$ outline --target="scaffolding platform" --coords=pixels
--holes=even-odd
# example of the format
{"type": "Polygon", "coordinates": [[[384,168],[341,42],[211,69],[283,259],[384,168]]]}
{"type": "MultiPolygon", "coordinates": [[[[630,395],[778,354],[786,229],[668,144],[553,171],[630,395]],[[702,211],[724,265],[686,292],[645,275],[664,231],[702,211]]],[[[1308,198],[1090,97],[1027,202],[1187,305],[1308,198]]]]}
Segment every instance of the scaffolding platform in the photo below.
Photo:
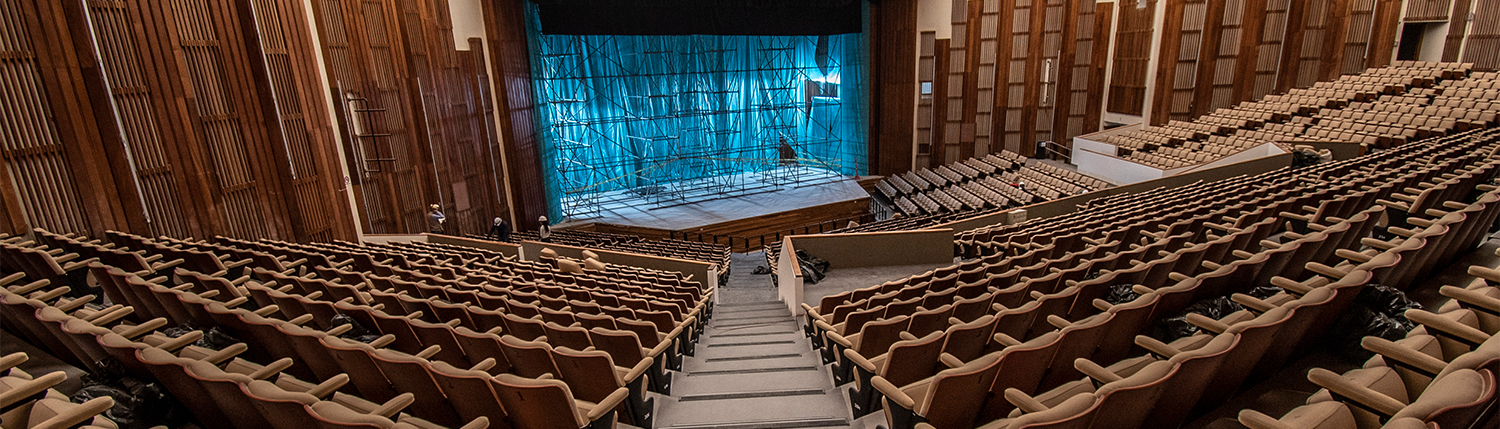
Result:
{"type": "Polygon", "coordinates": [[[567,219],[569,223],[585,223],[592,222],[675,231],[693,231],[721,224],[838,203],[853,203],[861,200],[868,201],[870,196],[852,176],[844,176],[822,169],[799,167],[783,167],[763,172],[743,173],[728,179],[756,185],[748,185],[740,192],[723,194],[704,190],[704,195],[688,195],[690,202],[664,205],[632,189],[608,192],[598,195],[598,211],[592,216],[567,219]]]}

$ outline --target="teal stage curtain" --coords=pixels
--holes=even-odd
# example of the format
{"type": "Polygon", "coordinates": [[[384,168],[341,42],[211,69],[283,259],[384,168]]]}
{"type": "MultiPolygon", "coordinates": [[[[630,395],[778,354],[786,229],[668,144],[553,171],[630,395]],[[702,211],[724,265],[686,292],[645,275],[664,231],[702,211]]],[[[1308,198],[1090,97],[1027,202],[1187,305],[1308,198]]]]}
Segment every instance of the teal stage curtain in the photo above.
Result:
{"type": "Polygon", "coordinates": [[[868,51],[863,33],[822,36],[633,36],[549,35],[538,32],[534,6],[530,42],[544,172],[553,220],[586,213],[589,198],[607,192],[705,182],[700,179],[763,171],[784,166],[779,149],[783,142],[794,148],[797,166],[824,169],[844,175],[867,174],[868,86],[868,51]]]}

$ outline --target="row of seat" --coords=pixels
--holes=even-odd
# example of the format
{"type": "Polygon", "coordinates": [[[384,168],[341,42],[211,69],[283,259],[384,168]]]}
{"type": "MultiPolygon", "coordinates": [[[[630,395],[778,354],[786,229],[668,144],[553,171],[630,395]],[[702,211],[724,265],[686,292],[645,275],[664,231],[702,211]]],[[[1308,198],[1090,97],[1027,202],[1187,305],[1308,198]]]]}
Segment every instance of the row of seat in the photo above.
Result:
{"type": "MultiPolygon", "coordinates": [[[[1110,278],[1105,284],[1091,283],[1104,286],[1120,280],[1142,284],[1144,289],[1150,291],[1160,290],[1164,287],[1169,290],[1178,285],[1158,284],[1168,277],[1185,282],[1191,279],[1182,277],[1191,274],[1202,276],[1194,289],[1204,289],[1198,293],[1206,291],[1218,291],[1220,296],[1228,285],[1224,284],[1237,277],[1255,279],[1257,283],[1287,283],[1283,281],[1276,281],[1278,275],[1285,274],[1294,276],[1305,271],[1300,269],[1295,271],[1286,267],[1298,267],[1309,262],[1328,262],[1328,258],[1336,251],[1351,243],[1358,243],[1358,238],[1364,238],[1374,226],[1374,219],[1378,219],[1387,209],[1374,204],[1374,200],[1383,198],[1383,196],[1400,195],[1408,199],[1416,200],[1422,195],[1406,195],[1397,191],[1413,184],[1425,182],[1441,174],[1469,174],[1468,182],[1458,182],[1441,187],[1445,189],[1464,189],[1464,183],[1472,184],[1476,181],[1482,181],[1492,176],[1493,163],[1482,163],[1464,170],[1479,159],[1471,157],[1458,162],[1435,166],[1418,174],[1412,174],[1400,181],[1390,181],[1392,172],[1372,177],[1367,180],[1356,182],[1339,189],[1343,190],[1331,193],[1325,192],[1308,199],[1295,198],[1289,199],[1284,198],[1291,192],[1314,192],[1317,188],[1313,186],[1297,186],[1290,189],[1272,189],[1280,194],[1280,202],[1269,207],[1258,204],[1254,205],[1229,205],[1234,210],[1226,211],[1209,211],[1209,213],[1220,213],[1209,217],[1217,217],[1229,213],[1259,207],[1254,212],[1262,213],[1251,217],[1239,217],[1231,220],[1226,218],[1227,225],[1217,225],[1214,229],[1223,229],[1227,231],[1234,231],[1240,235],[1234,239],[1222,237],[1211,241],[1223,243],[1227,240],[1232,243],[1241,238],[1245,239],[1241,243],[1254,244],[1259,242],[1256,234],[1263,230],[1268,233],[1273,229],[1280,229],[1271,225],[1285,221],[1291,222],[1291,229],[1301,228],[1299,218],[1312,220],[1309,232],[1305,236],[1295,232],[1286,235],[1282,240],[1291,240],[1281,243],[1277,243],[1272,247],[1256,253],[1228,252],[1232,257],[1240,257],[1239,261],[1228,264],[1221,264],[1214,262],[1203,264],[1204,269],[1218,268],[1206,273],[1199,273],[1195,266],[1201,261],[1200,256],[1216,246],[1210,243],[1196,244],[1184,244],[1179,247],[1153,248],[1138,254],[1155,256],[1150,253],[1159,250],[1177,257],[1166,257],[1164,261],[1155,261],[1136,264],[1135,269],[1110,272],[1116,278],[1110,278]],[[1281,208],[1301,207],[1311,201],[1321,201],[1312,213],[1289,213],[1290,217],[1282,218],[1279,214],[1281,208]],[[1332,198],[1350,190],[1357,189],[1362,186],[1369,186],[1373,184],[1388,184],[1382,189],[1360,191],[1355,194],[1332,198]],[[1241,221],[1247,221],[1256,226],[1252,228],[1241,228],[1248,225],[1237,224],[1241,221]],[[1327,219],[1339,219],[1343,221],[1329,221],[1325,224],[1315,223],[1327,219]],[[1172,276],[1164,275],[1182,270],[1183,274],[1172,276]],[[1246,276],[1246,269],[1255,270],[1253,275],[1246,276]],[[1328,231],[1340,231],[1335,237],[1328,231]],[[1307,243],[1319,243],[1319,246],[1308,246],[1307,243]],[[1359,211],[1350,211],[1355,208],[1363,206],[1359,211]],[[1235,269],[1225,269],[1231,265],[1235,269]],[[1153,286],[1143,286],[1149,283],[1153,286]],[[1338,204],[1331,203],[1338,200],[1338,204]]],[[[1095,301],[1091,298],[1085,299],[1086,296],[1098,297],[1103,295],[1095,288],[1092,296],[1078,293],[1087,282],[1078,281],[1070,286],[1066,292],[1057,294],[1061,299],[1049,299],[1055,295],[1044,289],[1038,290],[1034,300],[1021,306],[1033,306],[1030,310],[1042,307],[1051,307],[1057,310],[1031,313],[1028,317],[1030,321],[1042,316],[1065,318],[1051,321],[1059,325],[1066,325],[1067,320],[1082,320],[1099,315],[1088,310],[1095,301]]],[[[1020,341],[1034,340],[1047,330],[1039,329],[1035,323],[1002,324],[1009,328],[1001,328],[997,326],[995,331],[1020,341]]],[[[914,310],[917,312],[904,315],[898,310],[895,315],[884,311],[888,308],[882,308],[881,319],[866,322],[863,328],[857,331],[867,330],[872,326],[899,325],[904,322],[909,326],[916,313],[925,313],[927,310],[914,310]],[[892,320],[904,317],[909,320],[892,320]]],[[[1041,279],[1022,282],[1036,284],[1051,282],[1055,286],[1058,277],[1085,274],[1090,267],[1086,265],[1082,267],[1082,272],[1066,269],[1064,273],[1054,269],[1050,275],[1045,270],[1038,273],[1041,279]]],[[[1120,350],[1120,346],[1108,347],[1101,344],[1094,349],[1097,337],[1081,337],[1087,339],[1067,342],[1068,344],[1085,345],[1095,353],[1111,350],[1120,350]]],[[[1432,155],[1433,152],[1422,150],[1408,154],[1409,158],[1395,158],[1384,160],[1396,164],[1395,160],[1406,160],[1432,155]]],[[[933,340],[922,338],[930,332],[908,332],[907,341],[920,340],[925,344],[933,340]]],[[[886,368],[923,368],[923,365],[909,365],[886,361],[886,368]]],[[[1169,228],[1153,235],[1162,239],[1170,239],[1175,229],[1169,228]]],[[[997,306],[996,318],[1008,317],[1019,312],[1007,312],[1010,308],[1001,309],[997,306]]],[[[1332,172],[1337,172],[1339,168],[1349,172],[1348,163],[1326,167],[1332,172]]],[[[1265,178],[1257,177],[1240,181],[1240,184],[1257,183],[1264,183],[1265,178]]],[[[1041,386],[1050,387],[1056,384],[1061,376],[1064,381],[1067,376],[1057,375],[1047,384],[1037,384],[1041,386]]],[[[1462,153],[1476,148],[1472,146],[1459,146],[1452,148],[1455,152],[1462,153]]],[[[1103,240],[1092,240],[1091,246],[1099,246],[1101,241],[1113,242],[1112,237],[1107,237],[1103,240]]],[[[1169,307],[1181,308],[1191,301],[1181,301],[1181,298],[1174,298],[1179,303],[1169,307]]],[[[823,328],[829,332],[843,336],[849,331],[838,332],[831,326],[823,328]]],[[[859,333],[862,339],[845,341],[855,346],[864,341],[864,333],[859,333]]],[[[930,283],[944,283],[940,279],[947,279],[956,272],[946,276],[942,276],[933,279],[930,283]]],[[[1176,224],[1192,233],[1191,223],[1176,224]]],[[[1225,246],[1220,245],[1216,251],[1222,252],[1234,245],[1225,246]]],[[[860,358],[873,362],[867,358],[879,356],[860,354],[860,358]]],[[[1412,276],[1422,271],[1407,271],[1405,276],[1412,276]]],[[[818,309],[808,308],[809,314],[819,314],[818,309]]],[[[921,304],[928,304],[926,300],[927,296],[923,294],[921,304]]],[[[1227,192],[1244,192],[1230,187],[1227,192]]],[[[1101,338],[1119,338],[1115,335],[1105,335],[1101,338]]],[[[1053,243],[1043,247],[1061,244],[1054,238],[1053,243]]],[[[968,283],[959,282],[956,288],[960,288],[968,283]]],[[[1028,253],[1036,253],[1036,249],[1028,249],[1028,253]]],[[[876,334],[887,338],[891,336],[887,334],[876,334]]],[[[850,361],[860,360],[849,356],[850,361]]],[[[1390,210],[1405,212],[1400,208],[1390,210]]],[[[1123,352],[1115,351],[1114,357],[1123,352]]],[[[988,395],[994,395],[998,392],[991,391],[988,395]]],[[[932,290],[943,290],[938,287],[933,287],[932,290]]],[[[1366,159],[1362,161],[1375,161],[1375,159],[1366,159]]],[[[996,290],[990,290],[990,294],[995,294],[996,290]]],[[[959,319],[953,323],[965,322],[959,319]]],[[[869,385],[861,383],[861,388],[869,385]]],[[[1261,198],[1252,195],[1248,198],[1261,198]]],[[[1211,197],[1207,201],[1216,201],[1211,197]]],[[[1470,223],[1477,226],[1482,223],[1470,223]]],[[[848,324],[841,329],[848,329],[848,324]]],[[[1118,216],[1115,212],[1109,215],[1118,216]]],[[[1072,264],[1063,267],[1074,267],[1072,264]]],[[[1138,328],[1144,325],[1133,325],[1138,328]]],[[[880,385],[872,381],[876,387],[880,385]]],[[[920,305],[924,308],[934,308],[920,305]]],[[[895,352],[892,347],[889,352],[895,352]]],[[[1188,217],[1195,217],[1193,213],[1188,217]]],[[[849,323],[846,319],[842,323],[849,323]]],[[[871,331],[872,335],[878,331],[871,331]]],[[[1069,374],[1067,370],[1062,374],[1069,374]]],[[[1493,137],[1486,136],[1489,140],[1493,137]]],[[[1432,198],[1430,193],[1427,198],[1432,198]]],[[[811,326],[808,331],[813,331],[811,326]]],[[[1488,156],[1487,150],[1484,156],[1488,156]]],[[[850,354],[847,350],[844,354],[850,354]]]]}
{"type": "MultiPolygon", "coordinates": [[[[388,341],[394,347],[401,339],[417,345],[402,347],[406,352],[421,354],[426,353],[434,365],[441,363],[451,365],[455,362],[465,366],[472,363],[466,359],[479,360],[483,353],[468,353],[469,349],[476,347],[472,337],[485,337],[480,332],[488,332],[491,355],[503,355],[494,344],[501,343],[502,338],[494,335],[515,328],[515,333],[532,332],[532,338],[545,340],[542,335],[535,335],[536,331],[553,334],[560,341],[575,340],[571,344],[580,351],[596,346],[601,350],[627,350],[631,348],[618,346],[621,342],[614,340],[629,338],[630,344],[638,353],[651,351],[640,346],[640,338],[647,334],[623,330],[631,325],[628,318],[605,319],[585,315],[590,313],[567,314],[561,312],[574,310],[572,305],[584,310],[591,303],[573,300],[568,305],[550,314],[547,309],[536,308],[546,304],[545,299],[539,299],[526,303],[516,302],[514,294],[503,299],[506,311],[517,311],[516,315],[502,314],[498,322],[491,319],[490,326],[479,323],[490,314],[483,313],[481,307],[471,306],[463,316],[453,318],[449,323],[433,323],[440,320],[447,320],[453,313],[453,306],[449,302],[461,304],[483,302],[487,294],[452,289],[452,282],[446,288],[422,287],[417,282],[404,282],[370,273],[366,273],[352,278],[364,280],[368,285],[383,284],[390,285],[383,289],[372,287],[347,293],[338,302],[317,300],[322,295],[334,296],[341,290],[351,289],[348,285],[338,285],[337,280],[349,279],[349,271],[319,267],[311,274],[323,274],[330,278],[318,279],[293,277],[291,273],[275,272],[257,267],[254,273],[255,277],[276,279],[287,283],[278,290],[256,285],[256,280],[233,280],[218,278],[219,288],[203,287],[200,292],[217,294],[226,289],[242,288],[238,300],[242,303],[247,295],[264,309],[278,306],[274,313],[282,317],[306,323],[316,321],[327,324],[332,314],[364,314],[356,319],[372,329],[389,327],[392,320],[397,320],[405,329],[388,329],[394,333],[388,341]],[[578,326],[585,323],[592,324],[585,335],[588,342],[581,346],[577,341],[578,326]],[[410,312],[405,318],[379,312],[383,308],[401,309],[403,314],[410,312]],[[537,312],[529,318],[518,316],[528,304],[537,312]],[[540,321],[546,316],[571,316],[575,319],[540,321]],[[400,335],[408,330],[426,332],[419,335],[400,335]],[[431,295],[435,290],[448,292],[440,296],[431,295]],[[306,289],[310,285],[318,290],[306,289]],[[293,286],[305,289],[292,290],[293,286]],[[434,336],[432,332],[444,332],[434,336]],[[330,306],[335,311],[326,311],[330,306]],[[461,341],[459,337],[470,337],[461,341]],[[421,299],[411,298],[421,295],[421,299]],[[569,322],[572,326],[562,325],[569,322]],[[447,315],[434,317],[439,314],[447,315]]],[[[389,258],[382,261],[374,261],[376,267],[423,282],[442,282],[442,278],[394,266],[385,266],[394,259],[389,258]]],[[[657,356],[661,356],[675,345],[676,333],[662,334],[655,331],[655,323],[645,323],[653,341],[664,340],[647,344],[657,346],[657,356]]],[[[571,295],[570,291],[565,288],[551,288],[537,284],[536,291],[557,291],[551,302],[555,302],[556,298],[571,295]]],[[[190,277],[201,280],[195,283],[207,283],[200,278],[211,277],[183,270],[178,272],[179,277],[190,277]]],[[[622,305],[629,299],[615,296],[611,304],[622,305]]],[[[452,273],[461,278],[475,279],[472,273],[452,273]]],[[[481,286],[486,292],[500,289],[486,284],[481,286]]],[[[655,387],[664,387],[665,383],[656,381],[654,376],[651,384],[655,387]]],[[[689,318],[683,325],[691,328],[694,324],[693,319],[689,318]]],[[[644,368],[661,368],[647,362],[644,368]]],[[[700,295],[694,300],[701,303],[706,296],[700,295]]],[[[157,305],[161,311],[167,311],[165,306],[157,305]]],[[[567,346],[558,346],[559,350],[568,350],[567,346]]],[[[128,296],[116,298],[123,301],[128,300],[128,296]]],[[[411,246],[428,247],[429,243],[411,246]]],[[[639,357],[633,364],[642,365],[639,357]]],[[[526,341],[516,337],[512,342],[526,341]]],[[[592,298],[607,295],[587,295],[592,298]]],[[[598,306],[595,310],[603,310],[605,306],[598,306]]],[[[423,248],[424,253],[435,249],[423,248]]],[[[178,315],[177,319],[188,317],[178,315]]]]}

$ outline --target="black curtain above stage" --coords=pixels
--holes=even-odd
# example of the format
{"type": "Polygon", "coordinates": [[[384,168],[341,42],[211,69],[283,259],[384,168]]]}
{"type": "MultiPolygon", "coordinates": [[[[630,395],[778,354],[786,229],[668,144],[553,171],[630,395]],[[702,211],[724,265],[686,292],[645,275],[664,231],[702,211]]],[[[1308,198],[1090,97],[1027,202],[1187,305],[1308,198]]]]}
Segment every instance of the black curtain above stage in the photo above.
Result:
{"type": "Polygon", "coordinates": [[[861,0],[532,0],[539,8],[541,31],[545,34],[609,35],[828,35],[861,32],[861,0]]]}

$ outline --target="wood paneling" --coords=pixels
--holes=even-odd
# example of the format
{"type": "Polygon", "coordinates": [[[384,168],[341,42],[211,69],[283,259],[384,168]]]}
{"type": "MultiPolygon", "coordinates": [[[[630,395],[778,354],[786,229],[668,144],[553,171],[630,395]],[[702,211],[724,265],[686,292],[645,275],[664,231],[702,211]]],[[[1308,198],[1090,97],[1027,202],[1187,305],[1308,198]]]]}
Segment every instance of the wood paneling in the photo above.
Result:
{"type": "MultiPolygon", "coordinates": [[[[934,31],[925,31],[920,34],[919,56],[917,74],[919,85],[923,83],[927,84],[928,88],[925,94],[918,91],[918,100],[916,112],[915,158],[915,164],[923,166],[930,165],[931,146],[934,140],[933,125],[936,121],[934,114],[935,84],[936,68],[936,40],[934,31]]],[[[903,168],[887,172],[887,174],[901,173],[912,168],[909,164],[903,168]]],[[[887,143],[881,143],[882,149],[887,143]]],[[[877,88],[883,85],[872,85],[877,88]]]]}
{"type": "Polygon", "coordinates": [[[245,25],[248,34],[249,60],[257,77],[257,90],[270,97],[261,99],[260,107],[267,129],[267,143],[279,179],[282,198],[286,200],[292,234],[298,242],[325,241],[335,239],[352,239],[354,230],[352,215],[341,191],[342,176],[338,174],[338,159],[331,127],[326,112],[329,107],[320,90],[323,86],[310,66],[314,60],[312,35],[303,29],[309,28],[301,2],[290,0],[252,0],[239,2],[242,17],[249,20],[245,25]]]}
{"type": "Polygon", "coordinates": [[[1463,40],[1466,34],[1467,26],[1473,0],[1448,0],[1453,2],[1452,10],[1449,21],[1449,30],[1443,51],[1442,60],[1448,62],[1454,62],[1458,61],[1463,40]]]}
{"type": "Polygon", "coordinates": [[[1093,43],[1087,87],[1088,93],[1082,133],[1094,132],[1100,129],[1102,124],[1102,116],[1104,109],[1102,93],[1106,86],[1106,80],[1108,73],[1107,62],[1114,18],[1114,3],[1096,3],[1094,20],[1095,24],[1094,33],[1096,37],[1093,43]]]}
{"type": "Polygon", "coordinates": [[[956,136],[956,130],[952,130],[952,125],[949,119],[952,98],[951,79],[950,72],[952,51],[950,47],[952,39],[936,39],[934,47],[934,68],[932,122],[932,142],[930,148],[927,168],[933,168],[945,164],[949,150],[948,139],[951,133],[956,136]]]}
{"type": "Polygon", "coordinates": [[[537,134],[535,104],[532,89],[523,0],[483,0],[487,38],[489,38],[491,68],[499,85],[495,92],[501,96],[496,105],[500,113],[500,137],[505,143],[506,171],[517,229],[535,229],[538,225],[537,218],[546,214],[548,205],[540,166],[541,158],[537,134]]]}
{"type": "Polygon", "coordinates": [[[1390,64],[1394,55],[1396,43],[1397,31],[1402,4],[1402,0],[1377,0],[1373,17],[1371,36],[1371,45],[1367,51],[1365,67],[1370,68],[1384,67],[1390,64]]]}
{"type": "Polygon", "coordinates": [[[1144,115],[1148,70],[1152,53],[1151,46],[1156,0],[1136,0],[1119,3],[1119,23],[1115,33],[1116,38],[1112,73],[1109,90],[1108,112],[1140,116],[1144,115]]]}
{"type": "Polygon", "coordinates": [[[896,174],[912,168],[914,96],[919,90],[916,72],[911,66],[917,59],[917,28],[918,0],[887,0],[870,4],[871,16],[871,35],[872,71],[877,80],[871,87],[872,97],[870,108],[871,127],[870,140],[871,161],[869,165],[872,174],[896,174]]]}
{"type": "Polygon", "coordinates": [[[1474,63],[1476,67],[1489,70],[1495,70],[1500,69],[1500,2],[1488,1],[1480,1],[1474,9],[1475,18],[1471,24],[1472,30],[1462,56],[1464,62],[1474,63]]]}
{"type": "Polygon", "coordinates": [[[6,93],[3,120],[7,122],[3,151],[9,180],[0,181],[0,229],[14,233],[33,227],[98,236],[110,228],[146,235],[209,237],[217,235],[302,240],[352,237],[348,215],[326,205],[336,196],[329,178],[330,159],[318,147],[328,148],[326,112],[310,86],[310,39],[300,2],[294,0],[52,1],[8,2],[0,11],[6,30],[0,36],[8,73],[0,76],[6,93]]]}
{"type": "Polygon", "coordinates": [[[1404,21],[1408,22],[1419,21],[1444,21],[1448,20],[1450,10],[1455,0],[1405,0],[1406,6],[1406,12],[1404,21]]]}

